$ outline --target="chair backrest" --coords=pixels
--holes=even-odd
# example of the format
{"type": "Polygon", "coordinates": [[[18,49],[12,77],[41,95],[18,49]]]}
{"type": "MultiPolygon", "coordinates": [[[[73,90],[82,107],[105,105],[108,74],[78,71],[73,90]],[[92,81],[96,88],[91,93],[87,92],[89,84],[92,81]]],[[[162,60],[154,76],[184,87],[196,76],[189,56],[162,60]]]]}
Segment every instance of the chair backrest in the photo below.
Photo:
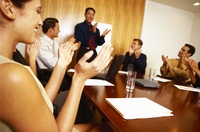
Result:
{"type": "Polygon", "coordinates": [[[111,64],[107,73],[106,78],[107,80],[115,78],[115,77],[117,74],[124,59],[124,55],[116,54],[115,54],[114,58],[111,64]]]}
{"type": "Polygon", "coordinates": [[[17,48],[15,53],[15,50],[13,53],[12,59],[15,61],[24,65],[28,65],[28,64],[23,56],[17,48]]]}
{"type": "Polygon", "coordinates": [[[44,87],[46,85],[50,78],[52,73],[52,70],[50,69],[40,69],[38,64],[36,60],[36,62],[37,76],[40,81],[44,87]]]}

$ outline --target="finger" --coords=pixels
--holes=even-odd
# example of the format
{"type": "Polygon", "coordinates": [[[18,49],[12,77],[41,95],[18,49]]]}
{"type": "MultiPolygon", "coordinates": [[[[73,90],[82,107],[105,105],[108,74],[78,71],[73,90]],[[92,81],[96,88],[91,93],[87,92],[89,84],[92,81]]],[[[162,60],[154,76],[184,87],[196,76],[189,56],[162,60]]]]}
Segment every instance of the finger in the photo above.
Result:
{"type": "Polygon", "coordinates": [[[107,35],[111,30],[111,29],[107,31],[107,35]]]}
{"type": "Polygon", "coordinates": [[[96,56],[97,59],[102,58],[107,56],[105,55],[109,55],[107,53],[110,45],[108,44],[104,44],[97,57],[96,56]],[[99,57],[102,56],[104,57],[99,57]]]}
{"type": "Polygon", "coordinates": [[[69,42],[65,43],[64,47],[69,51],[71,52],[73,47],[73,46],[72,42],[68,41],[69,42]]]}
{"type": "Polygon", "coordinates": [[[39,45],[40,43],[40,37],[37,37],[35,43],[35,44],[39,45]]]}
{"type": "Polygon", "coordinates": [[[71,50],[75,51],[79,49],[80,47],[80,43],[77,43],[73,44],[73,49],[71,50]]]}
{"type": "Polygon", "coordinates": [[[30,47],[29,43],[26,47],[27,47],[27,53],[29,51],[30,47]]]}
{"type": "Polygon", "coordinates": [[[72,42],[73,44],[75,42],[75,38],[73,37],[71,37],[68,41],[72,42]]]}
{"type": "Polygon", "coordinates": [[[72,51],[73,46],[69,41],[65,43],[64,43],[62,48],[63,48],[65,53],[72,56],[74,53],[73,49],[72,51]]]}
{"type": "Polygon", "coordinates": [[[98,23],[96,23],[95,22],[94,27],[97,27],[98,23]]]}
{"type": "Polygon", "coordinates": [[[78,62],[78,63],[82,65],[86,63],[87,60],[92,56],[94,52],[91,50],[89,52],[85,53],[82,57],[78,62]]]}
{"type": "Polygon", "coordinates": [[[101,67],[101,65],[105,65],[105,62],[106,64],[108,60],[109,62],[111,54],[113,50],[113,48],[111,44],[105,44],[102,48],[102,49],[99,53],[98,55],[93,62],[96,66],[96,64],[101,67]]]}

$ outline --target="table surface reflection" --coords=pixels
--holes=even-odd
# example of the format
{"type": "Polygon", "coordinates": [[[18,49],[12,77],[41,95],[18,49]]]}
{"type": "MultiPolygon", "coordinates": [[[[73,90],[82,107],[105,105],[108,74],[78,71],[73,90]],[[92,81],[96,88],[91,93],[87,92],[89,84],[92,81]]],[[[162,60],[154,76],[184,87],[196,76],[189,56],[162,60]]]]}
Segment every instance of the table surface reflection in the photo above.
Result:
{"type": "Polygon", "coordinates": [[[114,86],[85,86],[84,93],[90,102],[98,111],[102,116],[107,123],[111,126],[114,131],[120,131],[124,132],[131,131],[160,131],[165,132],[163,131],[170,132],[168,131],[175,132],[186,132],[184,131],[195,132],[200,131],[200,106],[198,106],[198,93],[180,90],[175,87],[173,82],[157,82],[161,84],[160,88],[156,89],[144,88],[136,85],[136,86],[133,92],[127,94],[125,90],[125,82],[126,76],[123,74],[118,74],[115,79],[108,81],[116,85],[114,86]],[[174,116],[154,118],[142,119],[138,119],[126,120],[117,113],[109,104],[105,102],[105,98],[125,98],[128,97],[132,98],[137,97],[145,97],[173,111],[174,116]]]}

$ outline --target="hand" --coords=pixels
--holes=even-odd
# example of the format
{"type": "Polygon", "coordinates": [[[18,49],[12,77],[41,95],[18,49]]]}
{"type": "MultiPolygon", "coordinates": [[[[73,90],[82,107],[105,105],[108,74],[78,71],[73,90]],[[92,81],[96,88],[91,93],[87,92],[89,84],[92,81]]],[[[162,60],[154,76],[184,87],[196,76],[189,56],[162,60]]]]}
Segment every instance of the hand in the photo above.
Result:
{"type": "Polygon", "coordinates": [[[129,56],[133,56],[132,55],[134,52],[134,46],[131,44],[129,48],[129,56]]]}
{"type": "Polygon", "coordinates": [[[162,55],[162,60],[164,64],[168,58],[168,56],[166,56],[162,55]]]}
{"type": "Polygon", "coordinates": [[[71,63],[73,55],[74,55],[74,51],[72,50],[73,44],[72,42],[68,41],[65,43],[60,45],[58,54],[59,58],[58,57],[58,62],[61,63],[62,66],[67,66],[71,63]]]}
{"type": "Polygon", "coordinates": [[[98,23],[95,23],[93,26],[93,32],[96,33],[96,30],[98,23]]]}
{"type": "Polygon", "coordinates": [[[78,43],[74,43],[72,49],[74,51],[78,50],[80,48],[81,42],[76,42],[78,43]]]}
{"type": "Polygon", "coordinates": [[[105,37],[111,30],[106,29],[106,31],[105,29],[101,36],[105,37]]]}
{"type": "Polygon", "coordinates": [[[71,37],[67,40],[65,42],[69,41],[70,42],[74,43],[76,39],[75,40],[74,36],[71,37]]]}
{"type": "Polygon", "coordinates": [[[171,66],[170,60],[169,62],[168,56],[166,56],[162,55],[162,59],[163,63],[164,63],[170,67],[170,68],[174,68],[171,66]]]}
{"type": "Polygon", "coordinates": [[[189,68],[190,68],[189,62],[187,61],[189,61],[187,57],[184,55],[183,55],[181,59],[182,63],[189,68]]]}
{"type": "Polygon", "coordinates": [[[141,54],[141,50],[136,50],[134,51],[135,53],[135,57],[138,58],[139,58],[141,54]]]}
{"type": "Polygon", "coordinates": [[[73,44],[72,50],[75,51],[79,49],[81,44],[81,42],[80,41],[75,43],[75,39],[76,40],[73,36],[71,37],[66,41],[64,42],[68,42],[67,41],[74,43],[73,44]]]}
{"type": "Polygon", "coordinates": [[[30,58],[36,60],[39,50],[40,46],[39,47],[40,42],[40,38],[38,37],[37,36],[35,43],[33,44],[29,44],[27,45],[27,49],[26,50],[29,57],[30,58]]]}
{"type": "Polygon", "coordinates": [[[199,71],[198,64],[195,60],[189,59],[188,62],[190,66],[193,71],[198,72],[199,71]]]}
{"type": "Polygon", "coordinates": [[[80,59],[75,67],[75,73],[83,80],[85,80],[90,78],[94,76],[104,69],[109,63],[112,59],[111,52],[112,54],[113,48],[111,44],[104,44],[101,50],[97,56],[92,62],[88,63],[87,60],[92,56],[93,52],[94,51],[90,51],[88,52],[80,59]]]}

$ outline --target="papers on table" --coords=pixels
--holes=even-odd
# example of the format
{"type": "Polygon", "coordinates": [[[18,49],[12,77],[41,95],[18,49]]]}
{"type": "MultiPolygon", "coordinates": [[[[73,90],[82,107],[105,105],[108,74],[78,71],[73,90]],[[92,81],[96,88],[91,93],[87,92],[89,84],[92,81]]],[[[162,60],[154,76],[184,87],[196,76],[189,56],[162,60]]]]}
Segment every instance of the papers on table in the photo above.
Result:
{"type": "Polygon", "coordinates": [[[85,86],[115,86],[113,84],[105,80],[95,79],[87,79],[85,83],[85,86]]]}
{"type": "Polygon", "coordinates": [[[190,87],[179,85],[173,85],[175,86],[179,89],[184,90],[196,92],[200,92],[200,89],[196,88],[190,87]]]}
{"type": "Polygon", "coordinates": [[[165,79],[160,77],[156,77],[153,79],[161,82],[168,82],[173,80],[165,79]]]}
{"type": "Polygon", "coordinates": [[[147,98],[105,98],[106,102],[112,106],[124,119],[134,119],[149,118],[162,117],[169,116],[173,116],[172,111],[152,101],[147,98]]]}
{"type": "MultiPolygon", "coordinates": [[[[85,83],[85,86],[115,86],[113,84],[105,80],[97,79],[87,79],[85,83]]],[[[73,69],[69,69],[68,72],[75,72],[75,70],[73,69]]]]}

